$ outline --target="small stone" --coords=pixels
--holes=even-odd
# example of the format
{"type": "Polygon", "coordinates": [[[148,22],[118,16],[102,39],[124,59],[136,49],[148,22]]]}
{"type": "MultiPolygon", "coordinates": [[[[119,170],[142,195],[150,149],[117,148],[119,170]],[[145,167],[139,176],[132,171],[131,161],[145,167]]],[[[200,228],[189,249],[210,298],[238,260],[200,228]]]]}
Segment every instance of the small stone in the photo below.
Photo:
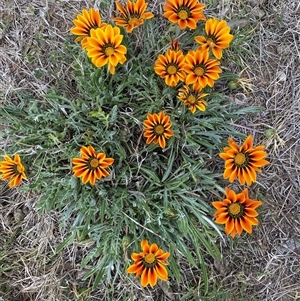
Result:
{"type": "Polygon", "coordinates": [[[285,82],[287,78],[286,74],[284,73],[286,72],[280,71],[278,72],[277,73],[277,77],[279,82],[285,82]]]}

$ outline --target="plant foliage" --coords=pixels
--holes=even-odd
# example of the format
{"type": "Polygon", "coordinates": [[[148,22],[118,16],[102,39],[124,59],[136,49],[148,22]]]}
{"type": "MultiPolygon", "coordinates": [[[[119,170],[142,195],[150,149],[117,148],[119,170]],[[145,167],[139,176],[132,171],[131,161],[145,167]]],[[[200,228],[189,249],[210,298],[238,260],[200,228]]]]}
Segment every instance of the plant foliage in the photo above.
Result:
{"type": "MultiPolygon", "coordinates": [[[[158,243],[162,248],[171,252],[170,262],[170,278],[180,281],[179,258],[184,256],[192,266],[201,268],[204,282],[203,291],[208,292],[208,280],[206,268],[207,256],[221,257],[215,241],[221,233],[212,221],[210,200],[218,191],[223,191],[219,184],[220,174],[214,171],[214,163],[224,137],[239,135],[230,124],[241,114],[233,103],[227,101],[224,95],[216,91],[222,84],[221,80],[214,89],[208,88],[207,111],[193,114],[177,99],[177,89],[167,86],[152,68],[159,53],[168,48],[170,37],[178,38],[178,29],[174,26],[167,27],[164,22],[152,18],[130,35],[123,31],[126,46],[128,50],[126,64],[117,67],[115,75],[109,74],[105,68],[96,68],[79,45],[72,42],[67,43],[66,59],[72,61],[72,77],[74,85],[70,94],[53,89],[42,97],[20,93],[16,102],[3,105],[0,110],[1,123],[5,125],[2,137],[11,141],[9,153],[17,152],[22,155],[28,177],[28,185],[21,187],[41,194],[40,211],[59,210],[62,214],[61,225],[70,228],[70,236],[58,247],[57,252],[76,239],[81,244],[90,244],[89,254],[81,261],[81,268],[92,265],[84,278],[92,277],[94,288],[101,281],[113,282],[130,265],[129,254],[139,249],[139,242],[145,238],[158,243]],[[82,145],[89,145],[115,159],[109,177],[97,182],[95,186],[84,185],[72,173],[71,159],[77,156],[82,145]],[[143,122],[148,114],[163,111],[171,116],[172,128],[174,136],[168,140],[166,149],[162,149],[157,145],[146,145],[143,135],[143,122]]],[[[192,38],[204,28],[200,25],[195,32],[188,31],[179,38],[184,51],[194,46],[192,38]]]]}

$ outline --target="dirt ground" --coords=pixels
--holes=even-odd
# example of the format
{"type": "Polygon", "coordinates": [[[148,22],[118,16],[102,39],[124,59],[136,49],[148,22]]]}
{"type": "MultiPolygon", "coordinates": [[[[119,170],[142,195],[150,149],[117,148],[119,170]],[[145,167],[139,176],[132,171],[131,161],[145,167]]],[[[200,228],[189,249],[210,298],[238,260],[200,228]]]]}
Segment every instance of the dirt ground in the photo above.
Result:
{"type": "MultiPolygon", "coordinates": [[[[254,187],[263,204],[259,225],[252,236],[244,236],[233,243],[228,242],[220,244],[224,260],[215,263],[209,268],[212,283],[216,283],[221,291],[227,292],[218,300],[239,301],[245,300],[290,301],[300,300],[300,20],[300,3],[295,0],[252,0],[214,1],[207,1],[208,12],[219,18],[226,18],[235,30],[239,30],[247,36],[239,60],[228,66],[233,72],[240,73],[245,90],[241,88],[227,93],[233,102],[244,105],[258,105],[264,108],[262,112],[245,116],[235,125],[238,129],[254,136],[256,144],[265,144],[271,164],[266,167],[254,187]]],[[[74,243],[58,256],[53,256],[56,246],[66,238],[68,231],[59,228],[59,214],[53,211],[39,216],[36,210],[38,197],[27,192],[20,194],[15,190],[10,190],[0,182],[0,300],[40,301],[97,300],[112,300],[104,294],[105,288],[101,287],[90,295],[81,281],[84,271],[78,270],[80,257],[87,252],[85,248],[74,243]]],[[[84,8],[93,6],[107,9],[109,16],[113,10],[113,2],[105,8],[100,0],[73,1],[69,0],[2,0],[0,4],[0,104],[16,101],[15,92],[23,90],[33,92],[38,97],[60,82],[68,82],[71,68],[58,53],[62,50],[74,17],[84,8]]],[[[148,289],[138,295],[132,294],[132,300],[171,300],[167,293],[159,298],[148,289]]],[[[0,139],[0,149],[6,149],[10,144],[9,139],[0,139]]],[[[160,9],[162,1],[148,1],[152,7],[160,9]]],[[[117,289],[120,297],[127,284],[121,282],[117,289]]],[[[0,120],[1,131],[6,131],[0,120]]]]}

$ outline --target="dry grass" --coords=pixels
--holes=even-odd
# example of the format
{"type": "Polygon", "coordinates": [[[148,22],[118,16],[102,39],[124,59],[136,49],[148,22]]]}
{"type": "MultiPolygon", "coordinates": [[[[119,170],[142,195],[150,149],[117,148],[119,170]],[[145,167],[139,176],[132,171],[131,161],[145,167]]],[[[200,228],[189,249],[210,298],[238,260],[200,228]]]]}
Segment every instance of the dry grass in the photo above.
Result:
{"type": "MultiPolygon", "coordinates": [[[[224,257],[222,262],[216,262],[210,268],[212,282],[220,284],[222,289],[229,292],[227,300],[256,300],[285,301],[300,300],[300,121],[300,22],[300,6],[298,1],[272,0],[226,1],[216,1],[214,14],[231,21],[233,26],[238,27],[246,34],[249,27],[253,29],[244,48],[254,52],[247,55],[241,48],[240,60],[228,67],[238,73],[244,69],[241,77],[251,79],[252,87],[244,80],[248,94],[242,89],[233,91],[230,95],[232,100],[244,105],[261,105],[264,109],[260,114],[247,116],[236,125],[241,130],[254,135],[257,142],[266,144],[271,163],[260,177],[253,189],[264,202],[260,225],[252,236],[246,236],[234,242],[220,245],[224,257]],[[269,128],[268,137],[263,132],[269,128]]],[[[102,287],[90,293],[88,283],[81,280],[83,272],[79,270],[80,259],[88,250],[88,245],[73,244],[58,256],[54,251],[57,245],[65,239],[67,232],[59,228],[59,214],[55,212],[39,215],[36,210],[37,198],[29,193],[19,194],[2,184],[0,191],[0,300],[53,300],[118,300],[116,296],[129,296],[127,300],[176,300],[181,291],[168,292],[166,288],[158,287],[153,294],[150,290],[142,290],[132,282],[130,292],[124,279],[120,279],[118,287],[111,288],[109,296],[102,287]]],[[[73,18],[82,8],[99,5],[102,1],[74,1],[34,0],[29,2],[25,0],[5,0],[0,3],[0,103],[16,101],[15,92],[23,90],[39,95],[46,93],[52,85],[70,92],[68,87],[61,84],[69,81],[70,65],[57,55],[63,47],[73,18]]],[[[186,273],[198,283],[197,273],[186,268],[186,273]]],[[[4,149],[9,146],[10,141],[0,141],[0,147],[4,149]]],[[[157,6],[161,1],[153,1],[152,5],[157,6]]],[[[113,6],[108,6],[110,14],[113,6]]]]}

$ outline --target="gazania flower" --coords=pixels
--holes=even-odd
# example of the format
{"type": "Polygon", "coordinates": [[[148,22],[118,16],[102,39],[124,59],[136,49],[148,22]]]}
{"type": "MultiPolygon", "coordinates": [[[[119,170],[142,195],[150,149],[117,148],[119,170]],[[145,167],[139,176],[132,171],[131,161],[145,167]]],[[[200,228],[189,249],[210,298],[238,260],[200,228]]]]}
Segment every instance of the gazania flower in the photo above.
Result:
{"type": "Polygon", "coordinates": [[[219,68],[220,62],[215,59],[209,59],[209,54],[208,50],[204,51],[197,50],[197,51],[190,50],[187,54],[185,58],[185,64],[184,69],[187,74],[185,81],[187,85],[193,84],[195,89],[203,88],[207,85],[213,87],[215,80],[219,79],[219,75],[222,71],[220,67],[219,68]]]}
{"type": "Polygon", "coordinates": [[[21,183],[22,179],[26,179],[25,169],[21,162],[20,155],[16,154],[13,160],[10,156],[4,155],[4,161],[0,161],[0,171],[2,174],[0,178],[4,180],[9,180],[9,187],[13,187],[17,186],[21,183]]]}
{"type": "Polygon", "coordinates": [[[244,230],[249,233],[252,233],[252,225],[258,225],[258,221],[257,218],[258,214],[255,209],[263,203],[261,201],[253,200],[248,197],[248,189],[243,190],[242,192],[237,194],[232,190],[231,190],[226,187],[225,190],[226,194],[226,198],[222,201],[212,202],[212,205],[218,210],[213,214],[216,218],[215,222],[218,224],[225,224],[225,233],[233,237],[237,234],[241,235],[242,231],[244,230]]]}
{"type": "Polygon", "coordinates": [[[207,20],[202,11],[206,5],[201,3],[196,0],[166,0],[167,5],[163,6],[164,12],[163,16],[167,18],[170,22],[178,24],[181,30],[182,30],[188,27],[192,29],[196,29],[197,25],[196,23],[200,20],[207,20]]]}
{"type": "Polygon", "coordinates": [[[208,93],[202,93],[202,89],[193,89],[186,85],[184,86],[178,90],[178,93],[177,98],[181,100],[182,101],[184,105],[188,106],[190,111],[194,114],[196,110],[197,109],[201,111],[205,111],[206,110],[207,102],[202,98],[208,95],[208,93]]]}
{"type": "Polygon", "coordinates": [[[233,35],[229,34],[231,28],[227,24],[225,20],[220,21],[216,19],[208,19],[205,24],[205,28],[206,36],[196,36],[195,41],[201,45],[200,47],[201,51],[211,49],[213,54],[217,59],[221,59],[222,55],[222,49],[225,49],[229,47],[229,45],[233,38],[233,35]]]}
{"type": "Polygon", "coordinates": [[[186,74],[183,68],[184,68],[184,61],[185,59],[182,51],[177,51],[169,49],[167,51],[165,55],[160,54],[154,65],[154,70],[160,77],[165,79],[165,83],[169,86],[173,87],[177,85],[179,81],[184,81],[185,79],[186,74]]]}
{"type": "Polygon", "coordinates": [[[154,143],[155,144],[159,144],[161,148],[165,148],[166,146],[166,139],[168,139],[175,134],[170,130],[172,124],[170,121],[170,116],[166,115],[163,111],[158,114],[154,113],[155,114],[148,114],[146,119],[143,123],[146,128],[145,127],[144,132],[143,134],[146,139],[147,137],[146,144],[154,143]]]}
{"type": "Polygon", "coordinates": [[[268,155],[264,150],[264,146],[260,145],[253,148],[253,142],[252,135],[249,135],[244,142],[242,146],[238,146],[236,142],[230,137],[228,140],[229,147],[223,148],[224,152],[219,154],[220,157],[225,160],[225,170],[223,175],[224,179],[229,179],[229,182],[233,182],[236,177],[243,186],[246,183],[251,186],[251,183],[256,181],[256,172],[261,172],[260,168],[270,163],[264,158],[268,155]]]}
{"type": "Polygon", "coordinates": [[[127,53],[127,48],[121,44],[123,37],[120,33],[120,27],[112,27],[111,25],[107,25],[104,29],[99,28],[90,30],[91,37],[87,37],[87,54],[91,59],[93,64],[97,67],[101,67],[108,64],[108,68],[111,74],[115,74],[115,68],[118,63],[123,64],[126,60],[125,54],[127,53]]]}
{"type": "Polygon", "coordinates": [[[144,287],[150,284],[152,287],[156,285],[158,278],[164,281],[168,281],[168,274],[167,270],[165,266],[169,264],[166,261],[170,255],[170,252],[165,252],[161,249],[154,243],[149,245],[147,240],[142,240],[141,244],[142,252],[138,253],[132,253],[131,257],[134,262],[134,264],[130,266],[127,270],[128,273],[134,273],[137,277],[141,275],[141,285],[144,287]]]}
{"type": "Polygon", "coordinates": [[[75,40],[76,42],[81,41],[82,48],[86,48],[87,43],[86,38],[90,36],[90,33],[91,29],[99,28],[103,28],[108,24],[104,23],[101,23],[101,17],[99,11],[95,10],[92,8],[90,8],[89,11],[85,9],[82,10],[82,14],[78,14],[76,18],[73,22],[75,26],[69,31],[74,35],[78,36],[75,40]]]}
{"type": "Polygon", "coordinates": [[[127,7],[122,6],[117,0],[116,5],[118,10],[117,13],[117,17],[112,18],[113,21],[115,21],[117,26],[125,27],[126,31],[130,34],[134,28],[144,23],[144,20],[153,18],[154,14],[150,12],[146,12],[147,5],[149,5],[144,1],[146,0],[137,0],[137,2],[131,1],[128,0],[126,6],[127,7]]]}
{"type": "Polygon", "coordinates": [[[95,184],[96,179],[100,179],[103,177],[107,177],[110,173],[105,169],[109,166],[113,164],[114,160],[113,158],[107,158],[105,153],[97,153],[93,147],[91,146],[86,147],[82,146],[80,150],[81,158],[72,158],[72,162],[75,166],[72,169],[76,177],[81,178],[83,184],[90,182],[91,186],[95,184]]]}

